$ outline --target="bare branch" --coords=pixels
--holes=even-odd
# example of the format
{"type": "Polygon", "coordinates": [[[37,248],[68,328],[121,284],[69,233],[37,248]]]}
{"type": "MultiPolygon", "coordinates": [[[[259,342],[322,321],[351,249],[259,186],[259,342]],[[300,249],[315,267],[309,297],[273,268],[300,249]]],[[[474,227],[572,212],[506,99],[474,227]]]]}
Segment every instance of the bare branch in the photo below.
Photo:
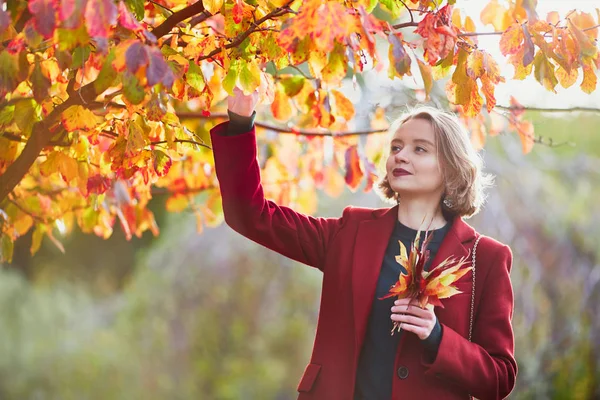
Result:
{"type": "Polygon", "coordinates": [[[399,0],[402,4],[409,12],[411,20],[411,23],[414,23],[414,17],[412,11],[413,10],[409,8],[403,0],[399,0]]]}
{"type": "Polygon", "coordinates": [[[600,113],[600,108],[584,107],[559,108],[551,108],[529,107],[530,106],[524,107],[505,106],[499,105],[494,106],[499,109],[511,111],[509,110],[525,110],[529,111],[552,112],[591,112],[600,113]]]}
{"type": "Polygon", "coordinates": [[[198,14],[205,12],[205,9],[202,1],[197,1],[197,2],[181,10],[174,13],[169,17],[161,24],[152,30],[152,33],[158,38],[162,37],[168,33],[179,23],[198,14]]]}

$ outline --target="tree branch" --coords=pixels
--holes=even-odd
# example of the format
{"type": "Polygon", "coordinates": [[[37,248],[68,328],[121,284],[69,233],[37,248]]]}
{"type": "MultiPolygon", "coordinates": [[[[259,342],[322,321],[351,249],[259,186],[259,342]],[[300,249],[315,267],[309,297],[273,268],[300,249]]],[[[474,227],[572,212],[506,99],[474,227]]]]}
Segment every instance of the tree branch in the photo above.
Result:
{"type": "MultiPolygon", "coordinates": [[[[289,5],[294,1],[290,0],[283,6],[275,9],[254,23],[252,27],[238,36],[230,43],[223,47],[226,49],[230,49],[239,45],[251,34],[259,29],[260,29],[259,25],[268,20],[272,18],[278,17],[289,13],[293,13],[293,10],[289,9],[289,5]]],[[[209,53],[208,55],[202,56],[197,59],[200,61],[211,58],[220,53],[224,49],[218,48],[209,53]]]]}
{"type": "Polygon", "coordinates": [[[205,9],[202,1],[200,0],[195,3],[181,10],[176,12],[170,16],[161,24],[152,30],[152,33],[158,38],[162,37],[171,31],[178,23],[205,11],[205,9]]]}
{"type": "Polygon", "coordinates": [[[499,109],[511,111],[509,110],[524,110],[529,111],[552,112],[589,112],[600,113],[600,108],[584,107],[559,108],[551,108],[529,107],[522,107],[508,106],[496,105],[495,107],[499,109]]]}

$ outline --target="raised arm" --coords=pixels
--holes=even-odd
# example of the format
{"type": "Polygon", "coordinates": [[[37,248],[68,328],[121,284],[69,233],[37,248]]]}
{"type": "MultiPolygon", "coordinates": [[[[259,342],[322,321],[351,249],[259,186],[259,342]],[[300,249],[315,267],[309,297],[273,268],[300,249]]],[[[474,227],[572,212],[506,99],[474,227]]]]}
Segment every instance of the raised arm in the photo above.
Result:
{"type": "Polygon", "coordinates": [[[222,123],[211,130],[211,136],[217,176],[220,187],[226,223],[233,229],[252,240],[297,261],[322,269],[327,247],[342,226],[344,218],[316,218],[298,213],[288,207],[280,206],[271,201],[265,199],[260,179],[260,171],[257,159],[257,150],[254,125],[251,123],[257,98],[243,95],[237,88],[235,95],[230,97],[228,101],[231,121],[222,123]],[[244,125],[248,131],[243,133],[244,125]]]}

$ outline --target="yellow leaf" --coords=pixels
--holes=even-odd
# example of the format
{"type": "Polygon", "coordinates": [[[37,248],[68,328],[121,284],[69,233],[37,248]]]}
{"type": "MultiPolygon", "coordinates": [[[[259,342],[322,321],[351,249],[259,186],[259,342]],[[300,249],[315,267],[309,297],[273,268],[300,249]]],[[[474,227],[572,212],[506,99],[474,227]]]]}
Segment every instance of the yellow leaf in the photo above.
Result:
{"type": "Polygon", "coordinates": [[[512,79],[523,80],[531,74],[533,63],[530,63],[526,66],[524,66],[523,61],[524,56],[526,49],[524,45],[516,54],[509,56],[509,63],[511,63],[515,69],[515,73],[512,79]]]}
{"type": "Polygon", "coordinates": [[[432,69],[430,65],[423,62],[419,59],[417,59],[419,68],[421,73],[424,84],[424,86],[427,97],[429,97],[429,95],[433,86],[433,84],[432,69]]]}
{"type": "Polygon", "coordinates": [[[534,74],[536,79],[545,87],[552,92],[556,92],[554,89],[558,82],[555,75],[554,70],[554,65],[549,61],[544,53],[540,49],[536,55],[533,62],[535,69],[534,74]]]}
{"type": "Polygon", "coordinates": [[[464,24],[464,28],[466,32],[474,32],[476,31],[476,27],[474,21],[472,20],[470,16],[466,16],[464,24]]]}
{"type": "Polygon", "coordinates": [[[355,111],[352,102],[348,99],[340,92],[336,90],[331,90],[331,94],[333,95],[334,100],[334,104],[333,113],[342,117],[347,121],[350,121],[354,116],[355,111]]]}
{"type": "Polygon", "coordinates": [[[44,176],[49,176],[52,174],[57,172],[61,174],[65,182],[69,182],[78,176],[78,172],[79,170],[77,161],[62,152],[56,151],[49,154],[47,158],[40,166],[40,173],[44,176]]]}
{"type": "Polygon", "coordinates": [[[502,31],[506,30],[512,21],[507,9],[499,4],[497,0],[491,0],[481,12],[480,17],[481,21],[485,24],[492,24],[496,31],[502,31]]]}
{"type": "Polygon", "coordinates": [[[558,80],[562,87],[567,88],[571,86],[576,82],[578,75],[578,69],[572,68],[569,74],[563,67],[559,66],[556,71],[556,76],[558,80]]]}
{"type": "Polygon", "coordinates": [[[167,211],[172,212],[180,212],[186,209],[189,205],[189,200],[185,195],[181,194],[177,194],[167,199],[165,207],[167,211]]]}
{"type": "Polygon", "coordinates": [[[466,72],[469,77],[475,80],[481,77],[485,72],[484,59],[484,53],[479,50],[474,50],[468,55],[466,65],[466,72]]]}
{"type": "Polygon", "coordinates": [[[591,94],[595,90],[597,83],[597,77],[594,71],[593,60],[589,58],[584,58],[582,65],[583,71],[583,80],[580,86],[582,90],[586,93],[591,94]]]}
{"type": "Polygon", "coordinates": [[[74,105],[65,110],[61,115],[61,119],[63,126],[67,131],[71,132],[77,130],[90,130],[96,127],[97,123],[95,114],[91,111],[79,105],[74,105]]]}
{"type": "Polygon", "coordinates": [[[322,78],[322,72],[327,64],[327,54],[323,51],[321,51],[314,49],[311,50],[308,56],[308,63],[310,72],[314,77],[318,78],[322,78]]]}
{"type": "Polygon", "coordinates": [[[344,47],[336,43],[334,51],[329,54],[329,59],[327,64],[322,71],[322,76],[325,81],[332,85],[337,85],[346,76],[347,70],[347,63],[346,58],[344,54],[344,47]]]}
{"type": "Polygon", "coordinates": [[[218,13],[221,9],[223,5],[224,1],[225,0],[202,0],[204,7],[210,14],[214,15],[218,13]]]}

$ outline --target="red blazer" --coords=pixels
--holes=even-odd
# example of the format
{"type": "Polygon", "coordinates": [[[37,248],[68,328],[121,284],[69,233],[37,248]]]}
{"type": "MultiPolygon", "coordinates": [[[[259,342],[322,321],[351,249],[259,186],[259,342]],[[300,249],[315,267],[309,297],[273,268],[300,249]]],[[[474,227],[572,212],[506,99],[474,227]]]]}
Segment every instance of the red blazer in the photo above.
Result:
{"type": "MultiPolygon", "coordinates": [[[[314,218],[265,200],[261,186],[254,129],[239,136],[221,136],[227,127],[226,122],[213,128],[211,135],[217,176],[219,181],[226,224],[242,235],[283,255],[321,270],[323,277],[320,311],[312,356],[298,387],[300,400],[352,400],[358,361],[375,292],[376,284],[387,244],[397,218],[397,207],[385,209],[345,208],[341,218],[314,218]]],[[[511,322],[513,310],[513,292],[509,274],[512,262],[511,248],[484,236],[477,249],[475,310],[472,342],[468,342],[472,277],[470,272],[456,283],[462,293],[444,300],[444,308],[436,307],[435,312],[442,326],[443,334],[437,357],[431,365],[424,361],[423,348],[417,336],[410,333],[403,333],[396,356],[392,399],[467,399],[469,393],[479,399],[500,399],[506,397],[514,387],[517,367],[514,357],[514,340],[511,322]]],[[[451,255],[462,257],[472,249],[477,233],[460,218],[456,218],[445,238],[432,265],[451,255]]]]}

